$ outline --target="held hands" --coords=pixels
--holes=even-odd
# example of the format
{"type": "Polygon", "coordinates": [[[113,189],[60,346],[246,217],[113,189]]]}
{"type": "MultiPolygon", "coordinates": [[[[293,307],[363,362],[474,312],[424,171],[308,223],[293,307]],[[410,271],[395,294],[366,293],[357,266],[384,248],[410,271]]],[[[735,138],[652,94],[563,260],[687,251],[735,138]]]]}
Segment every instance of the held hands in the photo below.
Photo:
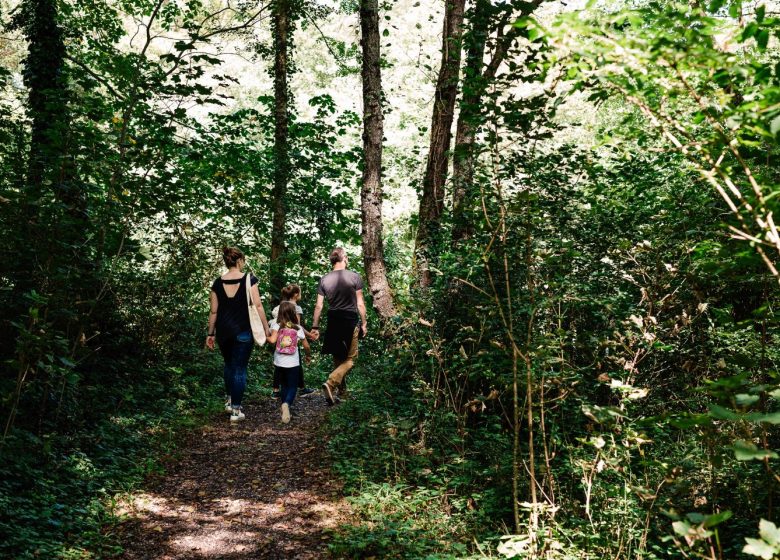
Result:
{"type": "Polygon", "coordinates": [[[208,336],[206,339],[205,346],[210,350],[214,350],[215,346],[215,337],[213,336],[208,336]]]}
{"type": "Polygon", "coordinates": [[[317,330],[312,330],[311,333],[311,340],[315,341],[319,340],[320,336],[320,332],[317,328],[317,330]]]}

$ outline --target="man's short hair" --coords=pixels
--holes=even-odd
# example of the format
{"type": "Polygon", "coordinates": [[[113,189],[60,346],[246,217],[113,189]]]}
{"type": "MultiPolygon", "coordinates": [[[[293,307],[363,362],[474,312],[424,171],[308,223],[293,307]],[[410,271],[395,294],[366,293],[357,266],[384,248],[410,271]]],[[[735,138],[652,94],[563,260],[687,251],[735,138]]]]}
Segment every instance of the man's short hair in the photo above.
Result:
{"type": "Polygon", "coordinates": [[[331,265],[335,265],[336,263],[341,262],[345,259],[346,255],[345,250],[341,247],[337,247],[332,250],[330,254],[330,261],[331,265]]]}

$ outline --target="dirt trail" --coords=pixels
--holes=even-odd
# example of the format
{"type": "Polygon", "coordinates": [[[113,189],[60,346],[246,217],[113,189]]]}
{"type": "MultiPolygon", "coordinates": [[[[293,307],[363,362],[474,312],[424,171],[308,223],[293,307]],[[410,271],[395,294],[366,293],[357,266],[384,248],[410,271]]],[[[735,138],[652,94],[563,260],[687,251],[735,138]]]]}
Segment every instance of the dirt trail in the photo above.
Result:
{"type": "Polygon", "coordinates": [[[153,559],[310,559],[327,557],[327,531],[346,521],[349,515],[348,505],[341,497],[341,488],[328,470],[320,429],[326,410],[324,399],[317,393],[296,400],[291,424],[282,425],[277,401],[266,398],[245,403],[246,420],[234,425],[229,423],[229,414],[213,418],[209,425],[190,433],[181,444],[181,458],[170,466],[164,476],[150,482],[144,492],[136,494],[124,508],[129,517],[120,527],[125,553],[121,558],[128,560],[153,559]]]}

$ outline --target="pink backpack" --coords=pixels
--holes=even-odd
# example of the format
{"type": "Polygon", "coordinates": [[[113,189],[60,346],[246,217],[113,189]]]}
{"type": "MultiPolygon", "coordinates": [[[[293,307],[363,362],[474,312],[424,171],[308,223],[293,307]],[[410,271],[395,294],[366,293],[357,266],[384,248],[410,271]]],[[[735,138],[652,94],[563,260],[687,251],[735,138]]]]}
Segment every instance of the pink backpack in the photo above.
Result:
{"type": "Polygon", "coordinates": [[[298,337],[298,333],[297,329],[286,327],[284,327],[279,329],[276,345],[276,352],[281,354],[292,355],[297,351],[298,337]]]}

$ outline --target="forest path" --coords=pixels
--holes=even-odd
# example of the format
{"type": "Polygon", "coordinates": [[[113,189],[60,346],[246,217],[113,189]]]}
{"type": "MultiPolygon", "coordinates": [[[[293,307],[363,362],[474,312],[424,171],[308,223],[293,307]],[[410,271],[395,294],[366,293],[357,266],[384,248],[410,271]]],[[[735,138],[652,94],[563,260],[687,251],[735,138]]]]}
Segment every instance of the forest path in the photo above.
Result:
{"type": "Polygon", "coordinates": [[[135,494],[122,507],[129,519],[118,527],[125,552],[121,558],[128,560],[153,559],[312,559],[327,556],[328,529],[333,529],[348,519],[349,507],[341,496],[341,487],[329,471],[320,429],[327,409],[321,393],[314,393],[295,400],[292,422],[281,424],[279,405],[275,399],[261,397],[245,403],[246,420],[231,426],[228,413],[213,417],[208,424],[185,435],[180,447],[181,455],[162,476],[150,482],[143,491],[135,494]]]}

